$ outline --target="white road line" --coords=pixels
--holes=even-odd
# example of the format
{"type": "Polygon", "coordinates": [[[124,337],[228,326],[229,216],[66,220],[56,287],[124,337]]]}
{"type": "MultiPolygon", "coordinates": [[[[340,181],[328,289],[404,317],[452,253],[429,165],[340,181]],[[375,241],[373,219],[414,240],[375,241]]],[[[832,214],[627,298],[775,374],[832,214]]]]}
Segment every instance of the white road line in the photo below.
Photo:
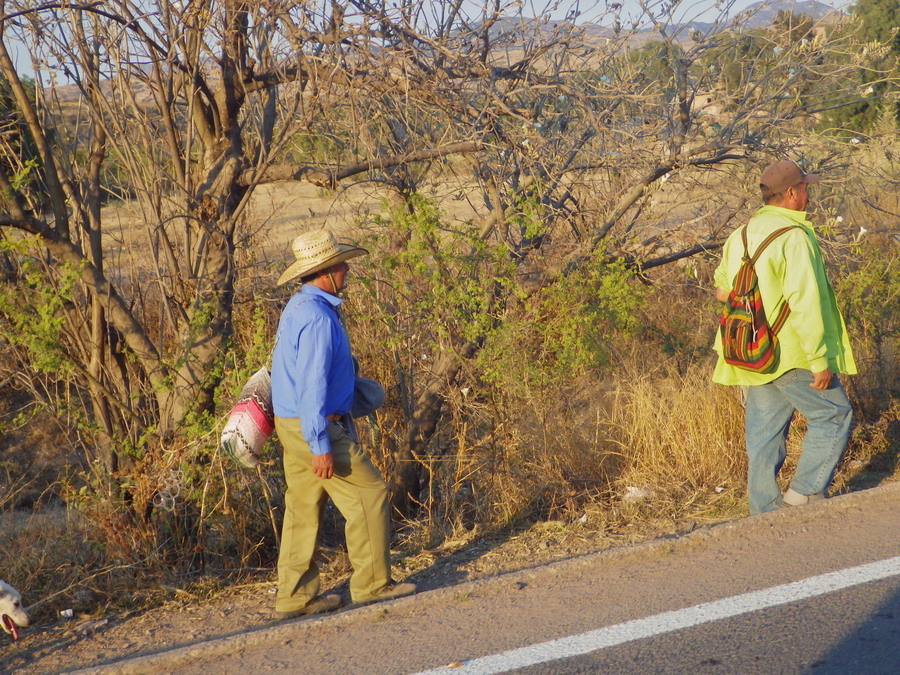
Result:
{"type": "Polygon", "coordinates": [[[763,609],[790,603],[894,576],[900,575],[900,556],[893,558],[825,574],[759,591],[752,592],[657,615],[500,653],[473,659],[458,667],[447,666],[420,672],[415,675],[494,675],[530,666],[589,653],[605,648],[763,609]]]}

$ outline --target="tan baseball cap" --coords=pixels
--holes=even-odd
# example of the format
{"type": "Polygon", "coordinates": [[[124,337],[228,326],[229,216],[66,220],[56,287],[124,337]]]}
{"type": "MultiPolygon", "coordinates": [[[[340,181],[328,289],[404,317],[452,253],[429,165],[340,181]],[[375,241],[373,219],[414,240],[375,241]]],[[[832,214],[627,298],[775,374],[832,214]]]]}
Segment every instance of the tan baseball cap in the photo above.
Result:
{"type": "Polygon", "coordinates": [[[760,180],[760,188],[765,198],[783,192],[802,183],[812,184],[820,182],[821,176],[816,174],[805,174],[793,161],[785,160],[770,165],[763,170],[760,180]]]}

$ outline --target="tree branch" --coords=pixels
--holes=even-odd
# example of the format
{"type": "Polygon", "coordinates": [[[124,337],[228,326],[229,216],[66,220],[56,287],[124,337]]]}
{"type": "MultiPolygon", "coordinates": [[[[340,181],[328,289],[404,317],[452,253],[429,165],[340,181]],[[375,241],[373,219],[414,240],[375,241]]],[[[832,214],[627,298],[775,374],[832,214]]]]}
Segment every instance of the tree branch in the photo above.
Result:
{"type": "Polygon", "coordinates": [[[475,152],[484,148],[480,141],[461,141],[436,148],[420,150],[396,156],[366,161],[333,170],[322,169],[314,167],[293,165],[273,165],[264,170],[262,177],[256,182],[252,170],[245,171],[237,181],[242,185],[249,185],[255,182],[265,183],[283,180],[303,180],[327,189],[335,189],[340,181],[345,178],[372,170],[394,167],[407,163],[430,160],[451,154],[475,152]]]}
{"type": "Polygon", "coordinates": [[[10,226],[40,237],[42,244],[60,261],[81,269],[81,278],[92,294],[103,306],[109,315],[111,322],[122,335],[129,347],[140,361],[150,381],[158,388],[162,388],[167,374],[166,370],[155,347],[146,335],[115,288],[93,264],[87,260],[77,246],[70,241],[61,237],[57,232],[41,221],[26,214],[19,217],[13,217],[6,214],[0,214],[0,227],[10,226]]]}

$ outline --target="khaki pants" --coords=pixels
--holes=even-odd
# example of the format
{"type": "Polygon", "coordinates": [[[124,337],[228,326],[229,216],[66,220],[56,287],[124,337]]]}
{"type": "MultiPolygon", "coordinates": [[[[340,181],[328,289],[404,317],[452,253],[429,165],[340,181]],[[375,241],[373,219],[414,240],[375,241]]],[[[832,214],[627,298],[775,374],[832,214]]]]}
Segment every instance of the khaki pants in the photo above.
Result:
{"type": "Polygon", "coordinates": [[[328,430],[334,463],[334,476],[330,479],[321,479],[312,472],[312,455],[302,435],[298,419],[276,418],[276,432],[284,448],[284,467],[287,489],[285,496],[285,512],[278,563],[278,589],[275,610],[281,612],[299,610],[320,593],[319,569],[314,559],[318,542],[318,533],[326,497],[330,497],[346,521],[345,534],[349,558],[353,571],[350,581],[350,594],[353,602],[365,602],[390,581],[389,522],[387,487],[378,471],[361,449],[337,423],[329,423],[328,430]]]}

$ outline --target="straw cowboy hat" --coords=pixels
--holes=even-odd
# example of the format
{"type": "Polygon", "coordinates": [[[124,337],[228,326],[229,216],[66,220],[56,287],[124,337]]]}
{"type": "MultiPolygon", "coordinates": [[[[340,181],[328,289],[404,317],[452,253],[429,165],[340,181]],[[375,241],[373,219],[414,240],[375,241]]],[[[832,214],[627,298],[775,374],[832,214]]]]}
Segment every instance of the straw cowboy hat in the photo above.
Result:
{"type": "Polygon", "coordinates": [[[282,273],[277,282],[278,286],[295,278],[309,275],[350,259],[368,254],[366,249],[348,244],[339,243],[333,233],[326,229],[307,231],[295,238],[292,244],[292,249],[296,260],[282,273]]]}

